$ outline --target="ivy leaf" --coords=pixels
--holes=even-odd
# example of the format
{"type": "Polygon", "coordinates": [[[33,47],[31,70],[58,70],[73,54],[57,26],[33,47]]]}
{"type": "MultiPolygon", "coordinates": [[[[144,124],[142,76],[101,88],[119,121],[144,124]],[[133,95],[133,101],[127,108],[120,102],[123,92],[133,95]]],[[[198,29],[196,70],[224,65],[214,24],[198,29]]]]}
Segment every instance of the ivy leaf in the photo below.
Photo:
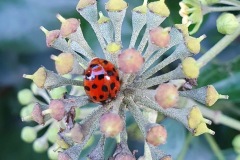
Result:
{"type": "MultiPolygon", "coordinates": [[[[186,160],[192,160],[192,159],[196,160],[200,160],[204,159],[209,160],[216,160],[217,158],[212,149],[209,145],[209,144],[206,140],[203,135],[202,136],[196,137],[194,137],[187,152],[187,153],[184,158],[186,160]]],[[[232,150],[234,149],[226,149],[228,150],[223,150],[221,151],[223,154],[225,158],[225,159],[232,160],[236,158],[236,153],[232,150]]]]}
{"type": "Polygon", "coordinates": [[[213,84],[219,93],[220,93],[224,94],[229,95],[229,100],[234,101],[240,102],[240,96],[239,98],[240,92],[240,84],[239,86],[240,78],[240,72],[236,73],[238,74],[234,74],[225,79],[222,80],[218,82],[213,84]]]}
{"type": "Polygon", "coordinates": [[[186,130],[184,126],[179,124],[181,123],[176,121],[170,118],[165,118],[161,123],[166,129],[168,134],[166,144],[158,146],[160,147],[158,148],[166,153],[170,153],[174,160],[175,159],[177,158],[179,154],[182,149],[182,147],[184,144],[185,139],[186,135],[186,130]]]}

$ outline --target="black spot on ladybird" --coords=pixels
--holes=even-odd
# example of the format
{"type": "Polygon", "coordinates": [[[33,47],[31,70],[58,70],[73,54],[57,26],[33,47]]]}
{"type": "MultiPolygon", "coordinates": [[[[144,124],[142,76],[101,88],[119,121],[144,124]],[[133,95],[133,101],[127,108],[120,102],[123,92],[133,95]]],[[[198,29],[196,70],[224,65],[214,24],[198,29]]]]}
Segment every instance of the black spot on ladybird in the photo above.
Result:
{"type": "Polygon", "coordinates": [[[108,92],[108,87],[105,85],[102,86],[102,91],[104,92],[108,92]]]}
{"type": "Polygon", "coordinates": [[[105,97],[102,95],[100,95],[99,98],[102,99],[105,97]]]}
{"type": "Polygon", "coordinates": [[[98,75],[98,80],[100,80],[104,78],[104,74],[100,74],[102,75],[98,75]]]}
{"type": "Polygon", "coordinates": [[[84,86],[84,88],[86,91],[90,91],[90,88],[88,86],[84,86]]]}
{"type": "Polygon", "coordinates": [[[97,87],[96,83],[95,85],[94,83],[92,86],[93,89],[96,89],[97,87]]]}
{"type": "Polygon", "coordinates": [[[110,84],[110,87],[112,91],[115,87],[115,83],[114,82],[110,84]]]}
{"type": "Polygon", "coordinates": [[[96,100],[98,98],[95,96],[93,96],[93,99],[96,100]]]}
{"type": "Polygon", "coordinates": [[[109,76],[113,76],[115,74],[111,71],[107,71],[107,75],[109,76]]]}
{"type": "Polygon", "coordinates": [[[119,81],[119,76],[118,77],[117,75],[116,80],[119,81]]]}
{"type": "Polygon", "coordinates": [[[108,61],[104,60],[103,62],[106,66],[108,63],[108,61]]]}

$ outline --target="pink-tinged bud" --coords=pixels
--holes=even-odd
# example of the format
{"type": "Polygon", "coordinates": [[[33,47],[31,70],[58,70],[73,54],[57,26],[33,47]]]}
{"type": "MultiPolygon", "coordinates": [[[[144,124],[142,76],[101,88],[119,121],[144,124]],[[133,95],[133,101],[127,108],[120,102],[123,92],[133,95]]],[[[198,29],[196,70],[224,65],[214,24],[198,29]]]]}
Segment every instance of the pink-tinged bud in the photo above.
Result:
{"type": "Polygon", "coordinates": [[[155,125],[151,127],[150,127],[147,132],[146,141],[151,144],[155,146],[157,146],[161,144],[164,144],[166,142],[167,136],[167,132],[165,128],[163,126],[159,125],[155,125]]]}
{"type": "Polygon", "coordinates": [[[71,160],[71,159],[67,154],[60,152],[58,155],[58,160],[71,160]]]}
{"type": "Polygon", "coordinates": [[[163,84],[159,85],[159,86],[156,90],[156,92],[155,99],[158,104],[165,109],[176,106],[179,98],[179,94],[177,88],[172,84],[165,83],[167,84],[163,84]]]}
{"type": "Polygon", "coordinates": [[[170,36],[169,34],[170,28],[166,28],[164,29],[160,27],[156,27],[158,28],[155,28],[149,31],[149,34],[151,43],[155,44],[157,46],[164,48],[168,47],[170,42],[170,36]]]}
{"type": "Polygon", "coordinates": [[[126,154],[122,153],[124,154],[121,153],[117,155],[114,159],[115,160],[136,160],[136,159],[133,155],[125,153],[126,154]]]}
{"type": "Polygon", "coordinates": [[[62,120],[65,115],[65,110],[64,103],[60,100],[52,100],[49,105],[49,109],[43,111],[42,113],[43,115],[50,114],[52,118],[56,119],[58,121],[62,120]]]}
{"type": "Polygon", "coordinates": [[[82,128],[77,122],[72,129],[70,131],[70,136],[74,142],[79,143],[81,143],[83,138],[82,128]]]}
{"type": "Polygon", "coordinates": [[[80,25],[80,21],[78,19],[72,18],[66,19],[59,14],[56,15],[58,16],[56,16],[62,24],[60,29],[60,33],[63,37],[67,37],[71,34],[76,32],[80,25]]]}
{"type": "Polygon", "coordinates": [[[118,114],[114,113],[107,113],[103,115],[102,116],[100,119],[100,128],[101,132],[102,132],[108,137],[113,137],[115,136],[121,132],[123,128],[123,121],[122,119],[118,114]]]}
{"type": "Polygon", "coordinates": [[[144,62],[144,58],[142,57],[141,53],[134,49],[127,49],[124,51],[120,54],[119,53],[118,59],[119,69],[125,73],[135,73],[139,71],[140,71],[141,68],[144,62]]]}
{"type": "Polygon", "coordinates": [[[121,142],[117,144],[117,147],[113,155],[114,156],[108,159],[111,160],[136,160],[135,155],[136,150],[132,151],[134,152],[132,154],[127,145],[127,143],[123,142],[122,142],[121,142]]]}
{"type": "Polygon", "coordinates": [[[34,106],[33,110],[31,114],[31,115],[33,119],[33,120],[39,124],[44,124],[44,117],[42,113],[42,110],[39,104],[37,102],[34,106]]]}
{"type": "Polygon", "coordinates": [[[46,45],[49,47],[53,46],[52,45],[55,41],[60,35],[60,30],[55,30],[49,31],[42,26],[39,28],[45,33],[46,37],[46,45]]]}

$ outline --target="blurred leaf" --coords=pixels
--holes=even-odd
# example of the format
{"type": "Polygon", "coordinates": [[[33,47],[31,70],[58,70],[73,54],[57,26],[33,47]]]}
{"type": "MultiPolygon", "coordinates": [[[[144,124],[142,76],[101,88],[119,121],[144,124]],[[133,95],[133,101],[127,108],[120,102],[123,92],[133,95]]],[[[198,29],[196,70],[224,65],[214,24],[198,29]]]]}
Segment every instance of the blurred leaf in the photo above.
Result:
{"type": "Polygon", "coordinates": [[[198,80],[199,87],[204,85],[211,84],[215,86],[218,91],[222,94],[226,94],[230,96],[230,100],[240,102],[240,96],[239,98],[240,92],[240,84],[239,86],[240,78],[240,57],[238,57],[233,60],[229,62],[225,63],[219,63],[221,62],[215,63],[211,63],[205,67],[204,67],[198,80]]]}
{"type": "Polygon", "coordinates": [[[240,96],[239,98],[240,92],[240,84],[239,86],[240,78],[240,71],[239,73],[231,75],[231,76],[225,79],[223,79],[223,80],[213,84],[218,91],[218,92],[222,94],[226,94],[230,96],[229,100],[234,101],[240,102],[240,96]]]}
{"type": "MultiPolygon", "coordinates": [[[[203,134],[202,136],[196,137],[192,140],[191,145],[190,144],[189,149],[184,159],[185,160],[193,160],[191,159],[198,160],[204,160],[202,159],[209,160],[217,160],[217,158],[214,154],[208,143],[204,137],[203,134]]],[[[234,160],[236,157],[236,153],[231,149],[227,149],[229,150],[222,151],[225,158],[225,159],[230,160],[234,160]]]]}
{"type": "Polygon", "coordinates": [[[0,46],[0,53],[1,51],[5,52],[8,51],[20,53],[23,52],[28,52],[36,50],[46,50],[45,44],[45,35],[41,32],[39,28],[41,25],[46,26],[46,28],[50,30],[55,29],[60,27],[59,21],[54,17],[58,12],[63,14],[63,17],[67,13],[72,12],[76,12],[75,8],[76,2],[71,1],[59,0],[55,0],[49,1],[45,0],[41,1],[21,0],[23,1],[16,0],[12,1],[1,1],[0,17],[2,21],[0,24],[1,35],[0,40],[1,45],[0,46]]]}
{"type": "Polygon", "coordinates": [[[163,145],[160,145],[159,149],[165,152],[165,153],[172,154],[170,155],[175,159],[177,158],[184,144],[185,139],[186,135],[186,131],[185,127],[175,120],[169,118],[165,118],[161,123],[166,129],[168,134],[167,139],[167,143],[163,145]]]}

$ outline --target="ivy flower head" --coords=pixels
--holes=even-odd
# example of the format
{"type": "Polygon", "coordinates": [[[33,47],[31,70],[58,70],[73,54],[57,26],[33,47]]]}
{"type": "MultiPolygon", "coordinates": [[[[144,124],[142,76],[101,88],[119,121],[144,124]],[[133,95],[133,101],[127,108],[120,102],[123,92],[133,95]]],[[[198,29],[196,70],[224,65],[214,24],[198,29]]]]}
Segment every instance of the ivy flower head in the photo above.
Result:
{"type": "MultiPolygon", "coordinates": [[[[117,149],[110,158],[115,159],[136,159],[134,155],[129,149],[127,144],[126,119],[126,113],[130,112],[138,125],[144,138],[145,152],[144,156],[154,159],[171,159],[170,155],[159,150],[157,146],[166,143],[167,131],[164,126],[156,123],[156,118],[146,116],[148,112],[155,113],[159,112],[168,117],[178,120],[195,136],[205,133],[215,134],[206,126],[212,122],[203,118],[196,106],[182,108],[178,108],[178,102],[181,97],[190,98],[210,106],[214,104],[218,98],[228,98],[219,94],[212,86],[208,86],[196,89],[190,89],[197,84],[189,82],[195,82],[199,75],[200,65],[192,56],[196,55],[200,50],[200,43],[205,37],[204,35],[198,38],[189,36],[186,24],[177,24],[164,28],[159,25],[171,14],[164,0],[147,3],[147,0],[142,5],[132,9],[132,35],[128,46],[122,46],[122,26],[128,5],[124,0],[109,0],[105,5],[108,16],[97,10],[97,0],[80,0],[76,8],[82,17],[89,22],[95,33],[102,50],[102,57],[96,57],[96,51],[92,50],[82,31],[80,20],[72,18],[67,19],[57,13],[57,17],[61,23],[60,30],[49,31],[43,27],[40,28],[46,35],[47,46],[60,50],[60,54],[51,56],[55,63],[57,74],[41,66],[33,75],[23,75],[24,78],[32,79],[36,86],[32,89],[34,93],[43,96],[47,103],[39,102],[30,107],[30,114],[22,113],[23,120],[33,120],[41,125],[50,126],[42,139],[52,142],[60,147],[58,156],[59,160],[68,159],[77,160],[94,133],[100,128],[101,137],[96,147],[87,155],[91,159],[104,159],[104,148],[105,140],[109,137],[118,137],[117,149]],[[181,61],[177,67],[171,71],[159,75],[160,70],[177,60],[181,61]],[[159,62],[160,57],[170,49],[175,49],[168,57],[159,62]],[[82,111],[91,111],[88,116],[81,114],[82,111]],[[190,83],[190,88],[184,88],[184,83],[190,83]],[[140,43],[136,44],[137,38],[141,39],[140,43]],[[86,109],[88,105],[93,105],[93,107],[86,109]],[[53,141],[50,135],[55,135],[53,141]],[[139,34],[143,29],[144,35],[139,34]],[[70,90],[64,86],[71,86],[70,90]]],[[[24,129],[22,136],[26,140],[26,132],[35,132],[34,136],[28,142],[36,141],[36,134],[42,127],[24,129]]],[[[191,12],[187,6],[189,1],[183,2],[181,14],[185,16],[191,12]]],[[[196,11],[198,5],[191,4],[196,11]]],[[[29,104],[35,98],[30,96],[29,104]]],[[[19,97],[24,97],[25,93],[21,93],[19,97]]]]}

